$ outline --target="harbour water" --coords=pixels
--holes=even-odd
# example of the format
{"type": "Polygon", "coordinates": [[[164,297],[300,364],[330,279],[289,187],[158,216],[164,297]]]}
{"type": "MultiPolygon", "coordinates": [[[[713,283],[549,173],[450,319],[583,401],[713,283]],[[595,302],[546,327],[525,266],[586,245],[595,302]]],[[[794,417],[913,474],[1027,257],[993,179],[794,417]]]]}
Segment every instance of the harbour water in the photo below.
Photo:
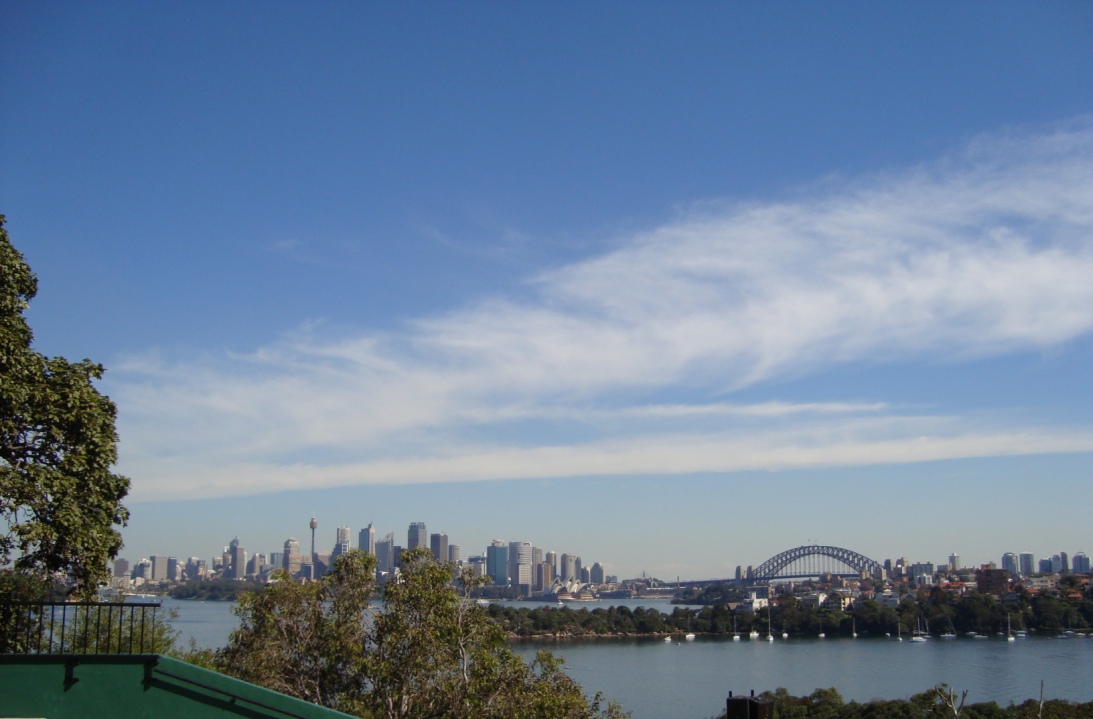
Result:
{"type": "MultiPolygon", "coordinates": [[[[567,671],[590,695],[600,691],[633,712],[634,719],[688,718],[703,719],[719,712],[729,691],[737,694],[784,687],[793,694],[807,694],[818,688],[835,687],[846,700],[905,698],[944,682],[959,690],[969,689],[968,702],[996,700],[1000,705],[1039,697],[1041,679],[1045,681],[1045,696],[1084,702],[1092,701],[1093,638],[1077,636],[1067,639],[1033,637],[1010,642],[997,638],[984,640],[935,638],[921,644],[881,637],[852,639],[779,638],[775,641],[704,637],[690,641],[678,636],[670,643],[658,638],[623,639],[607,638],[561,641],[521,641],[513,649],[530,659],[543,647],[564,658],[567,671]]],[[[163,600],[164,606],[178,610],[174,625],[187,643],[191,637],[199,647],[222,646],[236,624],[231,603],[163,600]]],[[[625,603],[670,611],[670,603],[645,600],[625,603]]]]}

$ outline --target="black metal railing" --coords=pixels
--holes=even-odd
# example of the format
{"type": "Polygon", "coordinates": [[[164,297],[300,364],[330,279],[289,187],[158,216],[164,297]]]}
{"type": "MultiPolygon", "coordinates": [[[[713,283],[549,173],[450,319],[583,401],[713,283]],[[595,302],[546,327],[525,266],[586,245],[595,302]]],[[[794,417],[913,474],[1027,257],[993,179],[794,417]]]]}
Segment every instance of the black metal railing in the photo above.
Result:
{"type": "Polygon", "coordinates": [[[139,654],[154,653],[163,649],[165,624],[156,618],[157,603],[32,602],[0,602],[0,654],[139,654]]]}

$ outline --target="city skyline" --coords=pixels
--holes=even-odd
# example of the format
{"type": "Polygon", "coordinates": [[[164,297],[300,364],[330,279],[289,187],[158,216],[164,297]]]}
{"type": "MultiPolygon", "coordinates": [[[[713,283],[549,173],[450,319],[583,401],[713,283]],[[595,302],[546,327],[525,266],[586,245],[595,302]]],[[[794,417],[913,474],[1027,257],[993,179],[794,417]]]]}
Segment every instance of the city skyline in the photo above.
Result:
{"type": "MultiPolygon", "coordinates": [[[[461,548],[463,563],[475,558],[483,561],[488,573],[494,574],[490,548],[505,548],[503,569],[512,580],[512,567],[516,560],[513,554],[514,545],[526,545],[527,560],[533,567],[536,562],[531,562],[532,550],[538,551],[541,558],[553,562],[560,578],[565,574],[566,557],[580,561],[584,570],[598,564],[620,579],[637,579],[645,575],[668,582],[674,581],[677,577],[659,576],[644,571],[633,574],[617,574],[611,562],[602,557],[591,558],[568,550],[560,551],[534,542],[496,538],[479,549],[462,550],[466,545],[449,541],[448,533],[428,531],[428,522],[414,521],[409,524],[405,542],[400,545],[397,531],[392,530],[378,541],[391,540],[394,547],[410,550],[415,532],[424,531],[427,542],[415,546],[431,550],[436,557],[436,539],[443,537],[443,547],[455,546],[461,548]]],[[[898,561],[939,567],[948,566],[950,570],[974,568],[990,564],[1015,574],[1027,575],[1045,572],[1087,572],[1089,559],[1084,549],[1051,549],[1045,554],[1041,549],[1003,550],[996,557],[977,561],[967,561],[959,552],[950,552],[945,559],[913,556],[904,553],[888,556],[874,556],[858,548],[849,548],[865,555],[881,564],[898,561]],[[1076,558],[1085,563],[1081,567],[1070,564],[1076,558]],[[1012,570],[1007,562],[1012,559],[1012,570]]],[[[223,546],[223,552],[214,552],[204,557],[195,554],[154,552],[137,558],[122,553],[119,557],[127,566],[158,557],[165,561],[168,557],[179,560],[196,557],[207,561],[222,555],[231,566],[230,578],[235,578],[236,550],[241,541],[236,535],[229,544],[223,546]]],[[[333,559],[342,544],[342,537],[358,537],[357,541],[350,541],[351,548],[365,550],[360,541],[369,536],[366,531],[371,530],[372,555],[376,555],[374,523],[369,523],[357,533],[352,526],[335,527],[335,541],[328,547],[317,538],[316,555],[333,559]]],[[[278,550],[258,552],[267,557],[285,547],[284,554],[290,554],[287,548],[291,542],[298,548],[301,543],[292,535],[278,545],[278,550]]],[[[735,575],[760,564],[771,557],[736,564],[735,575]]],[[[733,579],[734,575],[719,576],[691,576],[677,578],[687,581],[733,579]]],[[[307,527],[311,529],[317,518],[313,516],[307,527]]],[[[783,552],[793,547],[782,547],[783,552]]]]}
{"type": "Polygon", "coordinates": [[[118,471],[132,479],[122,557],[188,549],[210,556],[235,535],[269,552],[293,535],[309,551],[306,511],[329,533],[374,522],[381,537],[424,518],[468,554],[499,537],[603,559],[619,576],[717,577],[809,541],[935,562],[955,551],[971,562],[999,562],[999,551],[1083,549],[1093,497],[1093,79],[1092,6],[1084,3],[891,6],[856,1],[829,5],[323,5],[309,9],[277,0],[254,8],[201,1],[180,5],[0,3],[0,209],[13,243],[39,277],[39,293],[26,311],[37,352],[104,364],[100,389],[117,404],[118,471]]]}

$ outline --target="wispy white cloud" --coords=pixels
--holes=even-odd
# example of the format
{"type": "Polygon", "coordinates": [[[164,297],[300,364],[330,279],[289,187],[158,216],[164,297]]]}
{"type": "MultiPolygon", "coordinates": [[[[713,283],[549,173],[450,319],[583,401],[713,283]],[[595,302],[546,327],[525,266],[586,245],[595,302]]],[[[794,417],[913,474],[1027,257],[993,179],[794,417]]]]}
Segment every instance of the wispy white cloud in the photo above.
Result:
{"type": "Polygon", "coordinates": [[[297,332],[251,354],[185,361],[137,357],[114,370],[110,390],[120,404],[124,469],[137,477],[136,498],[244,493],[305,485],[652,472],[708,472],[1093,449],[1093,430],[1078,428],[1060,434],[1019,427],[982,427],[918,416],[878,398],[838,397],[831,402],[724,402],[724,395],[773,379],[796,378],[845,362],[961,361],[1059,345],[1093,330],[1093,126],[1081,123],[1034,135],[989,136],[929,165],[848,183],[826,182],[794,201],[698,208],[663,226],[617,240],[614,251],[532,277],[521,300],[501,297],[417,320],[402,332],[329,340],[319,327],[297,332]],[[923,444],[923,426],[939,432],[923,444]]]}

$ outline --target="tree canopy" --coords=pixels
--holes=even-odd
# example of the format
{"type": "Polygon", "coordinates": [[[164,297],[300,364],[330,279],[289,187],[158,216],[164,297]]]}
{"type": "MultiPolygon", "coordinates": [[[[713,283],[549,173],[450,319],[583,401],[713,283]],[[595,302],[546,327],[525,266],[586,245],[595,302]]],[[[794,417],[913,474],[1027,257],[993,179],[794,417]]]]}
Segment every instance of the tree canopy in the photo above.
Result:
{"type": "MultiPolygon", "coordinates": [[[[504,631],[453,584],[453,565],[432,561],[427,550],[414,550],[403,555],[401,576],[383,585],[381,607],[371,604],[375,558],[355,550],[336,559],[334,570],[315,583],[294,584],[285,573],[259,593],[242,595],[237,610],[241,623],[226,647],[210,658],[213,668],[255,683],[358,716],[389,719],[537,717],[543,719],[620,719],[627,715],[611,704],[601,711],[599,696],[589,701],[579,686],[561,671],[561,661],[544,651],[529,665],[508,647],[504,631]]],[[[475,580],[465,573],[459,584],[468,589],[475,580]]]]}
{"type": "Polygon", "coordinates": [[[103,367],[86,359],[76,362],[43,356],[32,349],[33,333],[23,313],[37,292],[37,279],[18,250],[12,246],[0,214],[0,533],[0,568],[14,564],[15,571],[46,578],[63,573],[75,591],[89,592],[108,577],[108,562],[122,546],[117,525],[124,525],[129,514],[121,502],[127,493],[130,480],[110,470],[116,461],[115,405],[95,388],[92,381],[102,378],[103,367]]]}

